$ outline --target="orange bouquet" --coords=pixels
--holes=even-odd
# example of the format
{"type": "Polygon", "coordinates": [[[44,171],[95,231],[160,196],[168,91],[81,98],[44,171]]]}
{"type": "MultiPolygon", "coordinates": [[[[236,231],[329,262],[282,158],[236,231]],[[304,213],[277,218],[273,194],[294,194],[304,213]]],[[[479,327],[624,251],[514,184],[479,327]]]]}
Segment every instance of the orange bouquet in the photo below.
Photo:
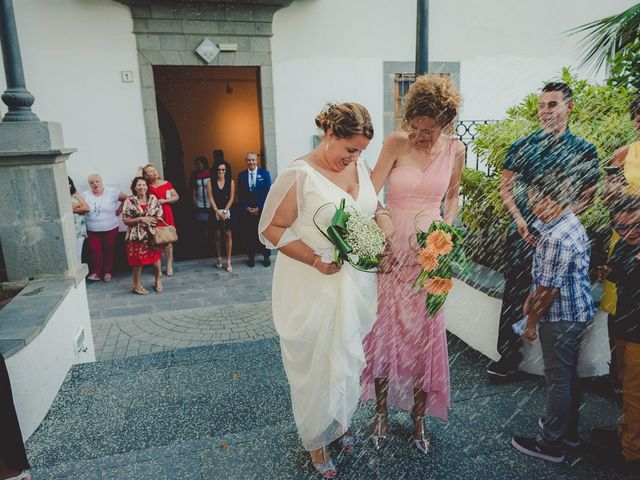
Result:
{"type": "Polygon", "coordinates": [[[416,235],[419,247],[418,256],[418,261],[422,269],[412,286],[427,291],[426,304],[429,315],[433,315],[442,308],[447,296],[453,285],[452,278],[452,271],[454,267],[465,269],[466,260],[462,246],[463,242],[463,234],[461,230],[442,221],[434,221],[427,232],[419,230],[416,235]]]}

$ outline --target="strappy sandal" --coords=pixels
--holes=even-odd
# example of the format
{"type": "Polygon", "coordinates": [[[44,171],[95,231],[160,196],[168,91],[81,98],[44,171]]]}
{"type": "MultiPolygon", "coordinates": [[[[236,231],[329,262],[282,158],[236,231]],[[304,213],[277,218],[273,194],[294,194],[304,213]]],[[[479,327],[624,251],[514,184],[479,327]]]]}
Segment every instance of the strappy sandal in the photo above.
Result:
{"type": "Polygon", "coordinates": [[[132,288],[131,292],[140,295],[146,295],[150,293],[141,285],[140,285],[132,288]]]}
{"type": "Polygon", "coordinates": [[[425,416],[415,416],[411,415],[414,422],[419,421],[421,425],[421,433],[420,431],[421,438],[417,439],[413,438],[414,444],[418,450],[422,453],[426,455],[428,452],[430,444],[430,436],[429,432],[426,427],[425,422],[425,416]]]}
{"type": "Polygon", "coordinates": [[[163,291],[164,289],[163,284],[160,282],[156,282],[154,286],[155,291],[159,293],[163,291]]]}
{"type": "Polygon", "coordinates": [[[222,262],[222,258],[220,257],[217,258],[216,268],[218,269],[222,269],[223,267],[222,262]]]}
{"type": "Polygon", "coordinates": [[[233,270],[231,263],[231,261],[227,261],[227,265],[226,270],[228,272],[232,272],[233,270]]]}
{"type": "MultiPolygon", "coordinates": [[[[312,460],[312,465],[316,472],[320,474],[324,478],[335,478],[337,474],[337,470],[333,461],[330,457],[329,460],[324,463],[317,463],[312,460]]],[[[326,447],[322,447],[323,460],[325,460],[327,457],[326,447]]]]}
{"type": "Polygon", "coordinates": [[[342,435],[339,440],[339,444],[342,451],[345,455],[350,454],[353,450],[355,446],[355,439],[352,432],[350,428],[342,435]]]}
{"type": "Polygon", "coordinates": [[[377,424],[377,428],[375,428],[374,432],[371,436],[372,441],[376,450],[380,450],[385,446],[388,436],[389,435],[382,435],[382,419],[387,418],[387,414],[382,414],[376,413],[374,419],[377,424]]]}

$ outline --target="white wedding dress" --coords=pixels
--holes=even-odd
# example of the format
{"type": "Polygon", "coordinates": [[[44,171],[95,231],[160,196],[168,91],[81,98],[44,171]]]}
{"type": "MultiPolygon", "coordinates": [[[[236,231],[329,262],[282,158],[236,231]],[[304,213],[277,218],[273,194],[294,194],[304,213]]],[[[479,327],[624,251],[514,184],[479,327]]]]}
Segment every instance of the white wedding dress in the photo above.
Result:
{"type": "MultiPolygon", "coordinates": [[[[357,271],[346,262],[335,275],[324,275],[314,268],[280,253],[275,264],[272,297],[273,319],[279,336],[283,362],[290,386],[294,418],[305,449],[312,450],[321,448],[345,433],[358,404],[360,389],[360,374],[366,363],[362,345],[364,337],[369,333],[376,318],[376,274],[357,271]]],[[[359,180],[359,192],[356,200],[303,160],[294,161],[290,167],[279,175],[267,198],[259,226],[261,240],[270,248],[281,247],[299,238],[330,263],[333,245],[318,231],[313,222],[313,216],[319,208],[328,203],[337,206],[344,197],[348,209],[353,208],[371,216],[377,207],[377,197],[364,159],[359,159],[357,165],[359,180]],[[262,235],[284,197],[295,184],[297,195],[298,218],[284,234],[278,245],[271,245],[262,235]]],[[[332,205],[321,210],[316,220],[319,226],[328,226],[335,210],[332,205]]]]}

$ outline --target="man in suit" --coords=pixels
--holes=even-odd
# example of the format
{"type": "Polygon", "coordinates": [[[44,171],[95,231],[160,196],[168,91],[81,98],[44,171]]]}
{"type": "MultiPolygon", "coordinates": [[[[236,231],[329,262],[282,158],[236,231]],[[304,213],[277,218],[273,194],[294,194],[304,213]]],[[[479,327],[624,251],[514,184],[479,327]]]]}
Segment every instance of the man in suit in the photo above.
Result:
{"type": "Polygon", "coordinates": [[[248,152],[245,157],[247,165],[247,170],[241,171],[238,176],[237,186],[238,198],[242,208],[240,218],[243,235],[246,240],[246,247],[248,258],[248,266],[255,267],[255,252],[261,252],[263,256],[263,265],[267,268],[270,264],[270,251],[258,239],[258,225],[265,201],[271,186],[270,173],[265,169],[259,168],[257,154],[253,152],[248,152]]]}

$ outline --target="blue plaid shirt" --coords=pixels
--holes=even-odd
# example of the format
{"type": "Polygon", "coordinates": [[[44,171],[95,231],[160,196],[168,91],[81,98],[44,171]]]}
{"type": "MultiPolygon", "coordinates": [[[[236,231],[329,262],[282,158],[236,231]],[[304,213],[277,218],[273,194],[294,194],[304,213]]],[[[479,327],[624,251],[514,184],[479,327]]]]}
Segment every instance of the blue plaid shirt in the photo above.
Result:
{"type": "Polygon", "coordinates": [[[590,246],[589,239],[585,230],[578,219],[572,212],[568,211],[559,218],[550,223],[546,224],[538,220],[534,221],[534,226],[541,232],[541,236],[537,244],[534,255],[532,273],[534,290],[541,286],[556,288],[558,292],[554,298],[547,313],[541,317],[540,321],[563,321],[585,322],[590,321],[595,313],[588,273],[590,258],[590,246]]]}

